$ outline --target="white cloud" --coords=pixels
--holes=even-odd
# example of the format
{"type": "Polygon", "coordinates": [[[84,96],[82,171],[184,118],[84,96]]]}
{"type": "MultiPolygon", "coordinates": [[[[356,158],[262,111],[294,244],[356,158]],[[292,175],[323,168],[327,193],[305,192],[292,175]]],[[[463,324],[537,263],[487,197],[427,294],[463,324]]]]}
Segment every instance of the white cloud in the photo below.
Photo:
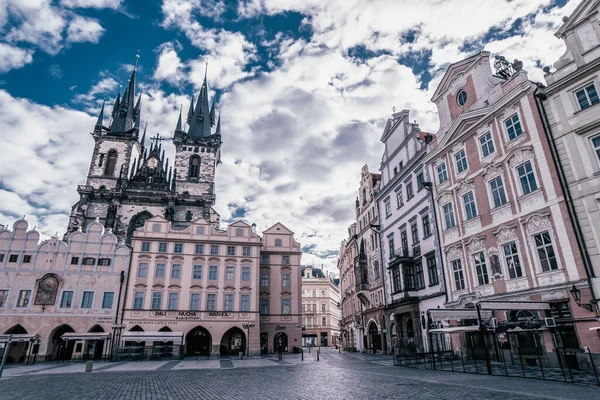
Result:
{"type": "Polygon", "coordinates": [[[8,70],[20,68],[27,64],[32,62],[32,56],[34,52],[31,50],[24,49],[6,44],[0,42],[0,73],[7,72],[8,70]]]}
{"type": "Polygon", "coordinates": [[[119,8],[123,0],[60,0],[60,4],[66,7],[71,8],[98,8],[96,9],[104,8],[108,8],[115,9],[119,8]]]}
{"type": "Polygon", "coordinates": [[[175,86],[180,86],[183,82],[187,80],[187,77],[184,70],[184,66],[176,51],[176,47],[180,49],[181,45],[177,41],[164,43],[158,48],[160,52],[156,68],[154,72],[153,78],[157,80],[165,80],[175,86]]]}
{"type": "MultiPolygon", "coordinates": [[[[92,86],[88,92],[83,94],[79,94],[75,96],[75,102],[80,108],[84,108],[88,112],[97,114],[101,104],[100,94],[105,99],[116,97],[116,93],[119,83],[112,77],[107,77],[102,79],[92,86]]],[[[107,107],[112,105],[107,99],[107,106],[107,107]]]]}
{"type": "Polygon", "coordinates": [[[67,31],[67,42],[75,43],[86,42],[97,43],[105,30],[98,22],[98,21],[94,19],[77,16],[70,21],[67,31]]]}

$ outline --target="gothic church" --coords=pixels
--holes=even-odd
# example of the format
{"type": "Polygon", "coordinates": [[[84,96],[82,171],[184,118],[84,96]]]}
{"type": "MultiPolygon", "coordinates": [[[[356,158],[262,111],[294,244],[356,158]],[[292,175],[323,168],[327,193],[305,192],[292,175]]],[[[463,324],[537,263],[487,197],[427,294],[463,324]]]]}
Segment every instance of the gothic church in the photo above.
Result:
{"type": "Polygon", "coordinates": [[[220,162],[221,135],[220,128],[220,115],[216,121],[215,98],[210,106],[206,75],[196,105],[192,97],[184,126],[181,111],[172,139],[175,148],[174,165],[170,165],[160,142],[167,138],[153,137],[150,146],[146,147],[146,128],[140,138],[141,112],[141,94],[135,99],[136,70],[134,69],[123,96],[117,95],[108,126],[104,126],[104,103],[92,134],[95,143],[86,183],[78,186],[79,201],[72,207],[67,234],[80,229],[85,230],[88,225],[97,220],[121,239],[128,243],[134,230],[144,224],[145,220],[158,214],[177,225],[186,225],[190,221],[203,217],[219,227],[219,214],[212,208],[215,202],[214,180],[216,167],[220,162]]]}

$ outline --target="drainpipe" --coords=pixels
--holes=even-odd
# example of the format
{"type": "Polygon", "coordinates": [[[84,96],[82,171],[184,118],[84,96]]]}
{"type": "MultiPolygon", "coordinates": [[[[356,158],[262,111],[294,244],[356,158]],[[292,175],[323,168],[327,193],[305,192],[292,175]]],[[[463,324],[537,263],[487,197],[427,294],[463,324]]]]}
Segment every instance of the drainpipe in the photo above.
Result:
{"type": "Polygon", "coordinates": [[[118,327],[119,309],[121,301],[121,298],[125,273],[124,271],[120,271],[120,285],[119,289],[117,305],[115,314],[115,318],[113,328],[113,335],[111,349],[111,358],[115,359],[114,358],[115,354],[115,349],[118,345],[117,332],[123,329],[118,327]]]}
{"type": "Polygon", "coordinates": [[[551,151],[552,158],[556,167],[560,185],[565,200],[571,223],[573,229],[577,240],[578,247],[583,257],[584,267],[586,273],[588,285],[592,296],[592,302],[598,304],[598,302],[591,279],[595,277],[594,271],[592,267],[591,259],[584,240],[581,226],[577,218],[572,196],[570,192],[562,163],[559,156],[554,137],[551,133],[550,126],[545,108],[542,101],[547,98],[545,94],[539,90],[544,86],[538,83],[534,92],[534,96],[537,108],[542,118],[543,129],[551,151]]]}

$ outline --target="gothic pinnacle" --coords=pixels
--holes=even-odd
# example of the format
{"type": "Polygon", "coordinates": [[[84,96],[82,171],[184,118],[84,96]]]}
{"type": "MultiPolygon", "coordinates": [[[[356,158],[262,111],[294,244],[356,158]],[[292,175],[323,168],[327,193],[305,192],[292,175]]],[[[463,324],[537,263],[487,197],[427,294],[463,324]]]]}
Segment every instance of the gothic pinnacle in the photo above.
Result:
{"type": "Polygon", "coordinates": [[[103,102],[100,113],[99,114],[96,125],[96,129],[100,130],[100,129],[103,125],[104,112],[105,102],[107,101],[103,100],[103,102]]]}
{"type": "Polygon", "coordinates": [[[176,131],[181,131],[182,129],[182,107],[180,107],[180,111],[176,128],[176,131]]]}

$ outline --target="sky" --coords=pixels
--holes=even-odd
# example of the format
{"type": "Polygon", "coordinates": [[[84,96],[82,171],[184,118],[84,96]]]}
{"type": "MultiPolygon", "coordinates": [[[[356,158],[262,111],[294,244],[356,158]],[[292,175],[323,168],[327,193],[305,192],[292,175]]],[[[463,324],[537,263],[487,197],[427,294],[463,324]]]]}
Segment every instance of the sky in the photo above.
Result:
{"type": "Polygon", "coordinates": [[[198,95],[208,61],[208,85],[222,112],[222,163],[216,170],[216,209],[225,223],[243,219],[263,230],[279,221],[294,231],[304,253],[301,263],[320,265],[335,272],[340,243],[353,219],[362,165],[377,173],[383,149],[380,137],[393,108],[411,110],[410,118],[418,122],[424,131],[434,132],[439,128],[436,106],[429,100],[448,65],[483,50],[521,60],[531,80],[543,83],[542,67],[553,64],[566,48],[553,34],[580,0],[29,0],[0,0],[0,224],[10,224],[23,215],[45,235],[65,232],[71,206],[78,200],[77,185],[84,184],[93,148],[92,132],[103,99],[111,105],[121,87],[126,85],[138,53],[137,89],[143,91],[142,121],[147,122],[149,133],[172,137],[180,107],[187,109],[192,94],[198,95]]]}

